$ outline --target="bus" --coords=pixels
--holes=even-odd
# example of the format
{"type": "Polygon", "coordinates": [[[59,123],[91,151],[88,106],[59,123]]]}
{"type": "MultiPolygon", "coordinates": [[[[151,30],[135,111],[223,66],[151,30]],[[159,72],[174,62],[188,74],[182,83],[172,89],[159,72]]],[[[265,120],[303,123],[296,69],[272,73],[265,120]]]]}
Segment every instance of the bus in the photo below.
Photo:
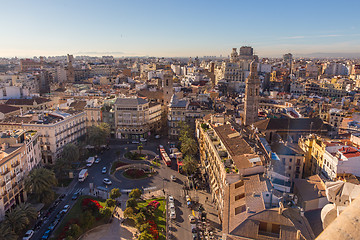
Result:
{"type": "Polygon", "coordinates": [[[160,155],[162,159],[167,166],[171,166],[171,160],[165,150],[163,146],[161,144],[159,147],[160,155]]]}

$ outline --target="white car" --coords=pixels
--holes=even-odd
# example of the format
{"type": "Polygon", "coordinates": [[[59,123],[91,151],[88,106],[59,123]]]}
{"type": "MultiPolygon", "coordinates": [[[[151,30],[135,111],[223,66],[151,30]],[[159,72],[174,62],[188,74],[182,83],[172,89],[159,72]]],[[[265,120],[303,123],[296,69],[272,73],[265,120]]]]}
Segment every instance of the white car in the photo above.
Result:
{"type": "Polygon", "coordinates": [[[132,144],[139,144],[139,141],[135,140],[134,141],[133,139],[132,144]]]}
{"type": "Polygon", "coordinates": [[[102,168],[102,173],[105,174],[107,172],[107,168],[105,167],[102,168]]]}
{"type": "Polygon", "coordinates": [[[111,185],[112,183],[108,178],[104,178],[103,181],[103,183],[107,185],[111,185]]]}
{"type": "Polygon", "coordinates": [[[140,138],[140,142],[147,142],[147,139],[143,138],[140,138]]]}
{"type": "Polygon", "coordinates": [[[174,203],[174,199],[173,196],[170,195],[169,198],[169,203],[174,203]]]}
{"type": "Polygon", "coordinates": [[[93,164],[94,163],[90,162],[86,164],[87,167],[91,167],[93,164]]]}
{"type": "Polygon", "coordinates": [[[155,139],[160,139],[160,135],[155,135],[155,139]]]}
{"type": "Polygon", "coordinates": [[[31,239],[32,235],[33,237],[34,231],[32,230],[28,230],[25,234],[23,238],[23,240],[27,240],[31,239]]]}
{"type": "Polygon", "coordinates": [[[175,219],[176,218],[176,214],[175,209],[170,209],[170,217],[171,219],[175,219]]]}
{"type": "Polygon", "coordinates": [[[101,158],[96,158],[95,162],[96,164],[100,162],[101,160],[101,158]]]}
{"type": "Polygon", "coordinates": [[[171,181],[176,181],[176,179],[175,175],[171,175],[171,181]]]}
{"type": "Polygon", "coordinates": [[[69,205],[65,205],[63,209],[63,210],[65,213],[69,211],[68,210],[70,209],[70,206],[69,205]]]}
{"type": "Polygon", "coordinates": [[[174,202],[170,203],[169,204],[169,208],[171,212],[171,209],[175,209],[175,207],[174,202]]]}

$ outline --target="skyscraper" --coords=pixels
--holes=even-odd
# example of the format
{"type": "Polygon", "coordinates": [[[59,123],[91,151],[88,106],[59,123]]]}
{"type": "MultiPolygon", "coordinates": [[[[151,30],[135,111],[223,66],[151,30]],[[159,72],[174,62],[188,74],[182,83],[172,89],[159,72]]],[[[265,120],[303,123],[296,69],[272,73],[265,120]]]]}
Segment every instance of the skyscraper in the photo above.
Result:
{"type": "Polygon", "coordinates": [[[254,123],[258,120],[259,95],[260,87],[260,82],[259,78],[257,74],[257,61],[253,60],[250,65],[250,73],[247,79],[246,78],[245,97],[245,106],[244,104],[245,113],[244,124],[246,125],[250,125],[254,123]]]}

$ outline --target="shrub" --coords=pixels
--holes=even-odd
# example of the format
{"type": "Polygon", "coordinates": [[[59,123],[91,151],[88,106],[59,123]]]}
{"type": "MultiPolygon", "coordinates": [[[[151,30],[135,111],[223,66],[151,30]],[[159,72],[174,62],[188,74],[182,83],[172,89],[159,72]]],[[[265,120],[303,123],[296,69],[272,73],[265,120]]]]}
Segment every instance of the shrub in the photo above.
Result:
{"type": "Polygon", "coordinates": [[[99,209],[103,208],[99,203],[99,202],[93,199],[87,198],[86,198],[82,200],[82,204],[83,210],[90,210],[94,213],[98,213],[99,211],[99,209]]]}
{"type": "Polygon", "coordinates": [[[81,235],[82,231],[79,225],[75,224],[72,224],[72,226],[71,224],[67,233],[68,237],[70,236],[74,238],[76,238],[81,235]]]}
{"type": "Polygon", "coordinates": [[[133,208],[137,207],[137,203],[136,199],[132,198],[128,199],[126,203],[126,207],[130,207],[133,208]]]}
{"type": "Polygon", "coordinates": [[[106,206],[109,207],[114,207],[116,205],[116,201],[112,199],[107,199],[106,202],[106,206]]]}
{"type": "Polygon", "coordinates": [[[124,210],[124,214],[123,212],[125,218],[133,218],[134,216],[134,211],[132,207],[128,207],[124,210]]]}
{"type": "Polygon", "coordinates": [[[137,179],[137,178],[141,178],[146,176],[145,171],[141,169],[128,169],[124,171],[124,173],[127,177],[137,179]]]}
{"type": "Polygon", "coordinates": [[[96,220],[95,218],[89,210],[85,211],[81,216],[80,221],[80,226],[85,230],[90,229],[94,224],[96,220]]]}
{"type": "Polygon", "coordinates": [[[140,189],[136,188],[132,190],[129,195],[130,198],[139,199],[141,197],[142,193],[140,189]]]}
{"type": "Polygon", "coordinates": [[[110,217],[111,215],[111,210],[108,208],[104,208],[100,210],[100,214],[105,217],[110,217]]]}

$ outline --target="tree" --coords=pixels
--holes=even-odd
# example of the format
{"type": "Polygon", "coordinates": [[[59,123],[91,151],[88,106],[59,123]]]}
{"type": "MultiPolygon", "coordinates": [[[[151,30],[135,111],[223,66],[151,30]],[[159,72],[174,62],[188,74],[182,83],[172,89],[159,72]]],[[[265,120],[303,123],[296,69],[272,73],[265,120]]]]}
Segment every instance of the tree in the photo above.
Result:
{"type": "Polygon", "coordinates": [[[87,133],[87,138],[88,144],[95,146],[97,148],[98,148],[102,145],[104,145],[107,143],[107,139],[109,136],[110,132],[110,128],[108,124],[106,123],[101,123],[100,125],[94,126],[89,127],[87,133]]]}
{"type": "Polygon", "coordinates": [[[124,215],[125,218],[133,218],[134,216],[134,211],[132,207],[127,207],[124,211],[123,215],[124,215]]]}
{"type": "Polygon", "coordinates": [[[191,138],[188,138],[181,142],[181,152],[185,155],[195,155],[197,151],[197,145],[195,139],[191,138]]]}
{"type": "Polygon", "coordinates": [[[141,232],[141,234],[139,236],[138,240],[154,240],[154,239],[153,235],[148,232],[149,231],[143,231],[145,232],[141,232]]]}
{"type": "Polygon", "coordinates": [[[90,210],[85,211],[82,215],[81,213],[80,222],[80,226],[85,230],[90,229],[92,227],[96,220],[94,216],[92,214],[90,210]]]}
{"type": "Polygon", "coordinates": [[[17,205],[16,210],[21,212],[25,214],[25,215],[28,219],[30,221],[37,219],[37,214],[38,216],[36,209],[33,207],[28,203],[21,203],[17,205]]]}
{"type": "Polygon", "coordinates": [[[27,177],[25,181],[25,189],[35,195],[38,201],[45,203],[52,201],[54,196],[54,193],[51,188],[57,184],[57,180],[56,180],[54,172],[50,170],[43,168],[38,168],[32,170],[27,177]]]}
{"type": "Polygon", "coordinates": [[[82,232],[82,231],[79,225],[75,224],[71,224],[68,231],[67,230],[67,235],[70,236],[74,237],[75,238],[79,236],[82,232]]]}
{"type": "Polygon", "coordinates": [[[149,231],[150,230],[150,226],[149,222],[142,224],[139,229],[140,232],[149,231]]]}
{"type": "Polygon", "coordinates": [[[141,155],[141,151],[143,150],[143,146],[141,145],[140,145],[137,147],[140,155],[141,155]]]}
{"type": "Polygon", "coordinates": [[[111,210],[108,208],[103,208],[101,209],[100,210],[100,214],[104,216],[105,217],[110,217],[111,215],[111,210]]]}
{"type": "Polygon", "coordinates": [[[66,144],[64,147],[61,155],[65,162],[66,163],[69,165],[70,165],[73,163],[78,161],[79,159],[79,149],[75,144],[69,143],[70,144],[66,144]]]}
{"type": "Polygon", "coordinates": [[[116,201],[113,199],[110,198],[106,200],[106,206],[109,207],[114,207],[116,205],[116,201]]]}
{"type": "Polygon", "coordinates": [[[132,198],[131,198],[127,200],[126,205],[127,209],[129,207],[133,208],[137,207],[137,203],[136,199],[132,198]]]}
{"type": "Polygon", "coordinates": [[[140,212],[134,216],[134,220],[137,228],[140,229],[140,226],[145,223],[146,219],[146,216],[141,212],[140,212]]]}
{"type": "Polygon", "coordinates": [[[191,131],[190,126],[186,123],[182,121],[178,124],[180,128],[179,136],[179,140],[182,142],[187,140],[186,139],[193,137],[191,135],[191,131]]]}
{"type": "Polygon", "coordinates": [[[196,171],[197,167],[197,163],[193,157],[189,155],[185,156],[185,157],[183,161],[183,167],[182,165],[183,170],[187,175],[191,175],[192,174],[196,171]]]}
{"type": "Polygon", "coordinates": [[[130,198],[139,199],[141,197],[142,193],[140,189],[136,188],[137,189],[133,189],[130,193],[129,196],[130,198]]]}
{"type": "Polygon", "coordinates": [[[113,199],[119,198],[121,195],[121,193],[119,189],[117,188],[113,188],[110,193],[110,198],[113,199]]]}
{"type": "Polygon", "coordinates": [[[0,225],[0,240],[17,240],[18,238],[18,236],[14,233],[12,229],[7,226],[7,225],[3,223],[3,224],[0,225]]]}
{"type": "Polygon", "coordinates": [[[4,223],[3,221],[4,226],[10,229],[14,232],[17,233],[23,231],[29,223],[29,220],[24,213],[18,210],[15,209],[11,211],[6,213],[5,216],[4,223]]]}

